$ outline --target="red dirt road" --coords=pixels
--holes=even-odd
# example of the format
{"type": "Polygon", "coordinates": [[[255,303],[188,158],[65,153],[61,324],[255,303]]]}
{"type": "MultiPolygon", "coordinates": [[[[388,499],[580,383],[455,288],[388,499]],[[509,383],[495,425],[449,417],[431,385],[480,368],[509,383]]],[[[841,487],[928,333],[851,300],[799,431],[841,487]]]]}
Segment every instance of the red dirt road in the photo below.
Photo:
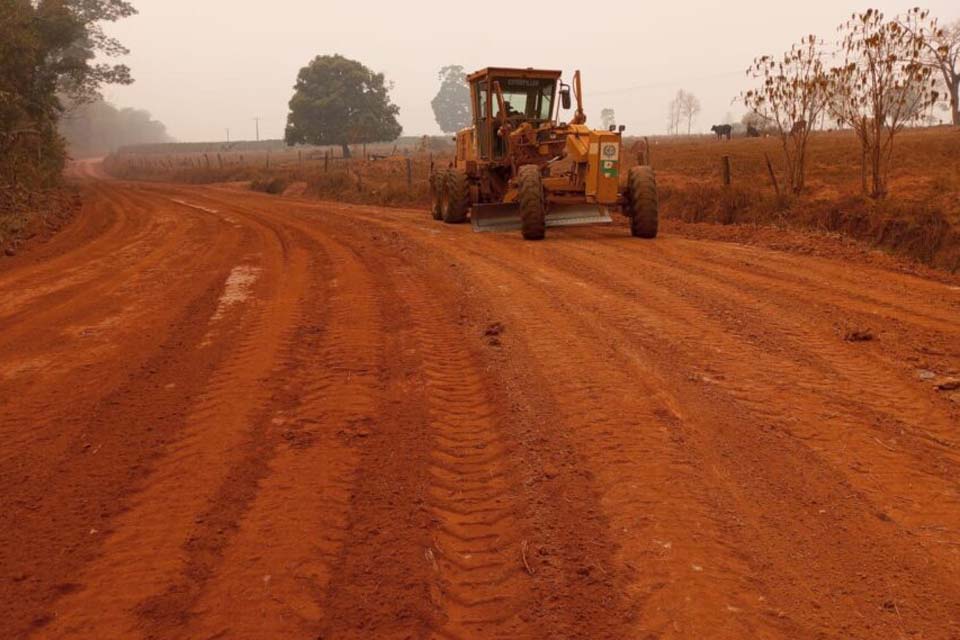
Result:
{"type": "Polygon", "coordinates": [[[288,200],[224,189],[90,181],[81,215],[51,241],[0,264],[0,638],[54,638],[960,638],[960,392],[936,388],[960,369],[960,286],[848,261],[665,235],[653,242],[634,241],[622,226],[555,231],[543,244],[436,223],[424,212],[288,200]],[[873,341],[846,340],[855,330],[870,330],[873,341]]]}

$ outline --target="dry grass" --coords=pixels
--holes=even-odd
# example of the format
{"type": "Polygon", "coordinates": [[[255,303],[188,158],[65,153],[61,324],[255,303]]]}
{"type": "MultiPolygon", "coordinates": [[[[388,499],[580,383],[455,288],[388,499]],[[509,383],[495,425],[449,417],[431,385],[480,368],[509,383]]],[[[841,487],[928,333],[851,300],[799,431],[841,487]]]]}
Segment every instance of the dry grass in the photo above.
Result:
{"type": "Polygon", "coordinates": [[[860,151],[856,139],[848,132],[815,133],[811,136],[806,190],[798,196],[787,194],[777,198],[768,173],[764,155],[771,158],[782,190],[785,180],[779,172],[780,145],[774,138],[719,141],[709,138],[651,140],[652,161],[658,173],[663,214],[691,222],[705,222],[772,225],[842,233],[951,271],[960,270],[960,131],[950,128],[904,131],[898,139],[890,180],[890,196],[879,202],[860,195],[860,151]],[[732,185],[726,189],[720,181],[720,158],[729,155],[732,168],[732,185]]]}
{"type": "MultiPolygon", "coordinates": [[[[890,182],[890,195],[885,201],[875,201],[860,195],[860,154],[857,141],[850,132],[813,133],[810,141],[807,189],[801,195],[774,194],[764,157],[768,154],[778,172],[781,190],[785,181],[779,173],[780,149],[775,138],[719,141],[711,137],[651,139],[652,163],[658,172],[662,215],[692,222],[764,225],[838,232],[951,271],[960,270],[960,131],[950,127],[903,132],[898,139],[890,182]],[[733,180],[729,188],[720,183],[720,158],[730,156],[733,180]]],[[[431,164],[446,166],[452,159],[449,154],[370,148],[368,153],[395,154],[379,160],[324,160],[324,150],[291,151],[267,153],[117,155],[108,159],[106,169],[118,177],[192,183],[249,182],[253,189],[269,193],[295,193],[326,199],[386,206],[426,206],[429,202],[428,178],[431,164]],[[409,160],[412,180],[406,177],[409,160]]],[[[625,161],[628,167],[636,162],[637,142],[627,139],[625,161]]]]}

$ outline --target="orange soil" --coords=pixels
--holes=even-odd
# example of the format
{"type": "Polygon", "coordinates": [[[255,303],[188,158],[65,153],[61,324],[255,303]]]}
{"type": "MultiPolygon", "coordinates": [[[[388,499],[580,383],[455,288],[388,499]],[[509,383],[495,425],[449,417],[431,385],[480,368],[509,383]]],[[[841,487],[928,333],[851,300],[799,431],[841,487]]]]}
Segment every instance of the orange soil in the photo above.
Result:
{"type": "Polygon", "coordinates": [[[0,434],[5,442],[0,465],[0,638],[957,638],[960,632],[960,392],[935,388],[960,370],[960,281],[927,279],[843,256],[811,255],[665,234],[652,243],[631,239],[622,225],[553,231],[543,244],[436,223],[426,212],[312,202],[215,188],[89,180],[82,213],[53,240],[0,263],[0,434]],[[853,331],[869,331],[873,340],[847,341],[853,331]]]}

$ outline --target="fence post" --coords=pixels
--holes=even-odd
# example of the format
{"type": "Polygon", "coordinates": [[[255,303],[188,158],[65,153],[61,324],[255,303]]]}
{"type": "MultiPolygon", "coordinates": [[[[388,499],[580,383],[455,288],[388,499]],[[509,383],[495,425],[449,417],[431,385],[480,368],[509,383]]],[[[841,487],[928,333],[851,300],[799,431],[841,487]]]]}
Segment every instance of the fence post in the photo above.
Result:
{"type": "Polygon", "coordinates": [[[266,168],[269,169],[270,167],[270,152],[271,151],[267,150],[266,155],[266,168]]]}
{"type": "Polygon", "coordinates": [[[780,196],[780,192],[779,187],[775,173],[771,162],[769,156],[765,153],[765,158],[766,164],[771,181],[776,195],[779,201],[780,196]]]}
{"type": "Polygon", "coordinates": [[[412,190],[413,181],[412,168],[412,159],[406,157],[406,170],[407,184],[408,190],[412,190]]]}
{"type": "Polygon", "coordinates": [[[330,153],[327,149],[324,154],[324,173],[329,172],[329,157],[330,153]]]}
{"type": "Polygon", "coordinates": [[[731,184],[731,171],[730,160],[729,156],[721,156],[721,176],[722,182],[724,187],[729,187],[731,184]]]}
{"type": "Polygon", "coordinates": [[[298,150],[298,164],[300,169],[302,170],[303,166],[303,161],[302,150],[298,150]]]}

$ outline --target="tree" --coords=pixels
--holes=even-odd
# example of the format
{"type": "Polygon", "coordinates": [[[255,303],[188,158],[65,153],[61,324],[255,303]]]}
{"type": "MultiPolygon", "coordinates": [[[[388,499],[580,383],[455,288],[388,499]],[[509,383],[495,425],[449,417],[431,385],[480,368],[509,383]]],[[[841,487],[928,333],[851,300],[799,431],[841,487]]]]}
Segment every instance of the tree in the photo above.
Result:
{"type": "Polygon", "coordinates": [[[285,136],[287,144],[341,145],[345,157],[350,157],[349,144],[396,140],[403,130],[397,119],[399,108],[391,102],[383,74],[374,73],[359,62],[337,55],[323,55],[315,58],[299,72],[294,94],[289,103],[290,110],[285,136]]]}
{"type": "Polygon", "coordinates": [[[684,94],[684,90],[679,90],[672,101],[669,103],[668,112],[668,134],[678,135],[679,131],[679,127],[682,117],[682,108],[681,106],[684,94]]]}
{"type": "Polygon", "coordinates": [[[922,52],[922,63],[939,74],[946,90],[953,126],[960,126],[960,19],[945,27],[940,28],[937,20],[921,9],[913,8],[898,20],[899,24],[909,32],[914,40],[920,45],[922,52]]]}
{"type": "Polygon", "coordinates": [[[71,110],[60,120],[60,131],[66,141],[71,154],[75,156],[86,156],[99,155],[115,151],[121,147],[129,145],[163,143],[172,141],[163,124],[153,119],[149,112],[130,108],[119,109],[104,100],[83,105],[71,110]]]}
{"type": "Polygon", "coordinates": [[[899,20],[886,20],[882,12],[872,9],[860,14],[855,14],[841,26],[843,37],[840,46],[843,64],[832,69],[830,75],[831,111],[837,119],[853,128],[861,144],[862,190],[876,199],[887,195],[887,178],[896,135],[905,124],[927,110],[938,100],[932,68],[924,62],[925,45],[923,40],[904,26],[899,20]],[[868,171],[871,178],[869,189],[867,177],[868,171]]]}
{"type": "Polygon", "coordinates": [[[699,100],[693,94],[681,90],[678,96],[680,113],[681,117],[686,119],[687,123],[687,134],[690,135],[692,126],[692,121],[701,112],[701,105],[699,100]]]}
{"type": "Polygon", "coordinates": [[[826,104],[828,84],[827,74],[822,59],[822,42],[812,35],[803,39],[800,44],[795,45],[779,59],[766,55],[755,59],[747,72],[748,76],[760,81],[758,87],[741,94],[741,99],[748,110],[756,114],[778,134],[788,179],[793,193],[800,193],[805,185],[806,152],[810,131],[826,104]]]}
{"type": "Polygon", "coordinates": [[[66,154],[56,127],[64,108],[59,96],[66,96],[71,102],[80,103],[94,99],[103,84],[132,82],[128,68],[120,64],[94,63],[97,56],[113,57],[125,54],[126,50],[120,43],[104,34],[101,24],[133,15],[135,11],[129,3],[118,0],[65,0],[36,2],[29,0],[3,0],[0,4],[0,106],[0,179],[5,183],[26,181],[38,187],[57,181],[66,154]]]}
{"type": "Polygon", "coordinates": [[[751,110],[744,114],[741,119],[741,123],[746,131],[752,130],[758,133],[762,133],[766,129],[767,123],[766,119],[762,116],[754,111],[751,110]]]}
{"type": "Polygon", "coordinates": [[[601,117],[602,125],[604,129],[609,129],[611,127],[616,125],[616,118],[614,109],[610,108],[604,108],[601,112],[601,117]]]}
{"type": "Polygon", "coordinates": [[[471,121],[470,92],[465,80],[464,67],[457,65],[449,65],[442,68],[439,72],[441,83],[440,89],[431,102],[436,121],[444,133],[454,133],[470,125],[471,121]]]}

